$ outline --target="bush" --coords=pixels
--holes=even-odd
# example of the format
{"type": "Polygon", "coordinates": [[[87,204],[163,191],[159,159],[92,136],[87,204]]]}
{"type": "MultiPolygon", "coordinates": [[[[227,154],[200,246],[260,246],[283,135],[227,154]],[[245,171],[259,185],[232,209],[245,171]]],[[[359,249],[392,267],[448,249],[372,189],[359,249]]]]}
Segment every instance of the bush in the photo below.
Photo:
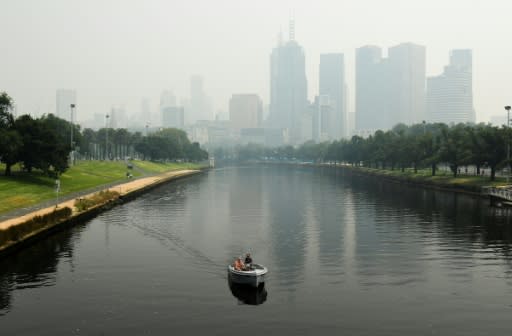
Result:
{"type": "Polygon", "coordinates": [[[111,200],[119,198],[119,193],[115,191],[105,190],[107,191],[101,191],[88,198],[82,198],[76,199],[74,205],[76,209],[80,212],[87,210],[92,207],[103,204],[111,200]]]}
{"type": "Polygon", "coordinates": [[[68,207],[56,209],[52,212],[41,216],[36,216],[30,219],[25,222],[10,227],[4,230],[0,230],[0,247],[10,242],[15,242],[23,239],[28,235],[44,228],[50,226],[54,225],[71,216],[72,210],[68,207]]]}

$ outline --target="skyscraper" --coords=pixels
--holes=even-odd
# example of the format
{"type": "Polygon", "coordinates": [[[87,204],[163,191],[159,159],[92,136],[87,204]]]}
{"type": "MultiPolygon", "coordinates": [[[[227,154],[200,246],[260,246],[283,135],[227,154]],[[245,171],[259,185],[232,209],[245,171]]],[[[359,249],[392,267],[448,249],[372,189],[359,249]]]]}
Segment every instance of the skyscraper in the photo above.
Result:
{"type": "Polygon", "coordinates": [[[411,124],[420,122],[425,119],[425,80],[426,64],[425,47],[410,43],[405,43],[389,48],[388,58],[382,58],[382,53],[380,47],[370,46],[361,47],[356,50],[356,130],[366,132],[381,129],[389,129],[399,123],[411,124]]]}
{"type": "MultiPolygon", "coordinates": [[[[64,119],[71,122],[71,104],[76,104],[76,91],[67,89],[58,89],[56,92],[56,116],[60,118],[64,119]]],[[[76,114],[72,119],[76,120],[76,114]]]]}
{"type": "Polygon", "coordinates": [[[199,120],[212,120],[214,119],[212,106],[211,101],[204,91],[203,82],[203,78],[197,75],[193,75],[190,80],[190,110],[187,114],[186,118],[188,123],[194,123],[199,120]]]}
{"type": "Polygon", "coordinates": [[[387,73],[387,65],[382,58],[382,51],[380,47],[374,46],[364,46],[356,49],[356,109],[355,122],[357,131],[370,131],[387,128],[389,116],[389,108],[386,96],[388,86],[385,85],[387,73]]]}
{"type": "Polygon", "coordinates": [[[262,102],[259,96],[255,94],[233,94],[230,100],[229,107],[229,111],[231,126],[236,129],[251,128],[260,128],[262,125],[262,102]]]}
{"type": "Polygon", "coordinates": [[[327,130],[327,134],[330,139],[339,139],[347,135],[346,97],[345,94],[345,79],[344,58],[344,54],[320,54],[319,79],[319,95],[322,97],[328,96],[329,104],[333,110],[329,120],[325,120],[329,125],[329,129],[327,130]]]}
{"type": "Polygon", "coordinates": [[[162,126],[166,128],[175,128],[184,129],[184,107],[168,106],[161,108],[162,122],[162,126]]]}
{"type": "Polygon", "coordinates": [[[388,57],[389,55],[389,81],[388,85],[390,89],[389,93],[391,114],[389,128],[399,123],[404,123],[408,125],[416,123],[421,123],[426,117],[425,113],[426,59],[426,47],[410,43],[402,43],[402,44],[389,48],[388,57]]]}
{"type": "Polygon", "coordinates": [[[308,106],[307,93],[307,82],[305,70],[305,57],[303,49],[294,39],[294,29],[293,22],[291,22],[290,29],[290,40],[285,43],[281,43],[272,51],[270,62],[271,66],[270,73],[270,98],[269,127],[283,129],[287,129],[289,133],[289,139],[291,143],[299,143],[302,141],[301,130],[301,120],[303,113],[307,113],[308,106]]]}
{"type": "Polygon", "coordinates": [[[475,122],[476,117],[473,104],[472,81],[472,50],[453,50],[450,55],[450,61],[449,65],[445,67],[443,74],[433,77],[429,77],[427,81],[427,105],[428,121],[432,122],[455,123],[475,122]]]}

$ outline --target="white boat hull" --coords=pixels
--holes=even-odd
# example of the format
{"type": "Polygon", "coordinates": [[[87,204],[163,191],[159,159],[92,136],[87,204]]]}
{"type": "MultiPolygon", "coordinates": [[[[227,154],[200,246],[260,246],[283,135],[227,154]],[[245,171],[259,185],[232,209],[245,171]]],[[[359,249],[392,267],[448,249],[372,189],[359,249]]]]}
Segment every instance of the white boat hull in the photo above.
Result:
{"type": "Polygon", "coordinates": [[[265,276],[268,271],[266,267],[257,264],[253,264],[251,270],[245,271],[241,271],[235,270],[233,266],[231,265],[228,266],[228,273],[230,280],[234,283],[252,286],[257,287],[264,283],[265,283],[265,276]]]}

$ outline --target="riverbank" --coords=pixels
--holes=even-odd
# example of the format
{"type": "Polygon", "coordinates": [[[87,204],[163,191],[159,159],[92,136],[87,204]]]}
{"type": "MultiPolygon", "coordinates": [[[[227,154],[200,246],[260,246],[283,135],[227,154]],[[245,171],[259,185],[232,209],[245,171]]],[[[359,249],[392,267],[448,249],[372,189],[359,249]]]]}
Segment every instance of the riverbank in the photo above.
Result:
{"type": "Polygon", "coordinates": [[[373,177],[391,182],[412,185],[432,189],[462,193],[479,197],[489,197],[485,189],[489,187],[501,187],[507,184],[501,181],[491,181],[485,177],[463,175],[456,177],[446,174],[442,174],[435,176],[431,176],[428,172],[424,174],[418,173],[413,173],[412,171],[402,172],[399,170],[385,170],[363,167],[356,167],[348,165],[322,165],[318,167],[329,167],[341,170],[350,174],[373,177]]]}
{"type": "MultiPolygon", "coordinates": [[[[165,183],[182,178],[201,173],[201,170],[182,170],[178,171],[172,171],[153,176],[142,178],[117,185],[107,189],[115,193],[115,197],[109,199],[104,202],[96,204],[84,211],[80,211],[75,206],[77,199],[68,200],[21,216],[0,222],[0,234],[9,230],[13,231],[25,225],[31,225],[34,220],[50,217],[54,213],[56,209],[63,209],[67,208],[71,210],[71,214],[67,218],[57,220],[47,225],[24,234],[16,240],[0,241],[0,256],[10,253],[30,243],[39,238],[56,230],[67,226],[93,217],[105,210],[109,209],[117,204],[128,201],[140,195],[165,183]]],[[[98,193],[90,193],[79,198],[82,200],[87,199],[91,199],[98,193]]]]}

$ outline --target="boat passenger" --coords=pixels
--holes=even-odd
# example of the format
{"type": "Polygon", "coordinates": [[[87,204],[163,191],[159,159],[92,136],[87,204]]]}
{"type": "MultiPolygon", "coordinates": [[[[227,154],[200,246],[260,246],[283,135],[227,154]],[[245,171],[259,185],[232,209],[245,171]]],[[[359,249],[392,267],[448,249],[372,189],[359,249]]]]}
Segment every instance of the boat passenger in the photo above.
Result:
{"type": "Polygon", "coordinates": [[[233,267],[234,265],[234,269],[240,271],[244,270],[245,266],[240,258],[236,258],[233,267]]]}
{"type": "Polygon", "coordinates": [[[244,262],[247,268],[250,268],[253,261],[250,255],[250,253],[247,253],[245,257],[245,261],[244,262]]]}

